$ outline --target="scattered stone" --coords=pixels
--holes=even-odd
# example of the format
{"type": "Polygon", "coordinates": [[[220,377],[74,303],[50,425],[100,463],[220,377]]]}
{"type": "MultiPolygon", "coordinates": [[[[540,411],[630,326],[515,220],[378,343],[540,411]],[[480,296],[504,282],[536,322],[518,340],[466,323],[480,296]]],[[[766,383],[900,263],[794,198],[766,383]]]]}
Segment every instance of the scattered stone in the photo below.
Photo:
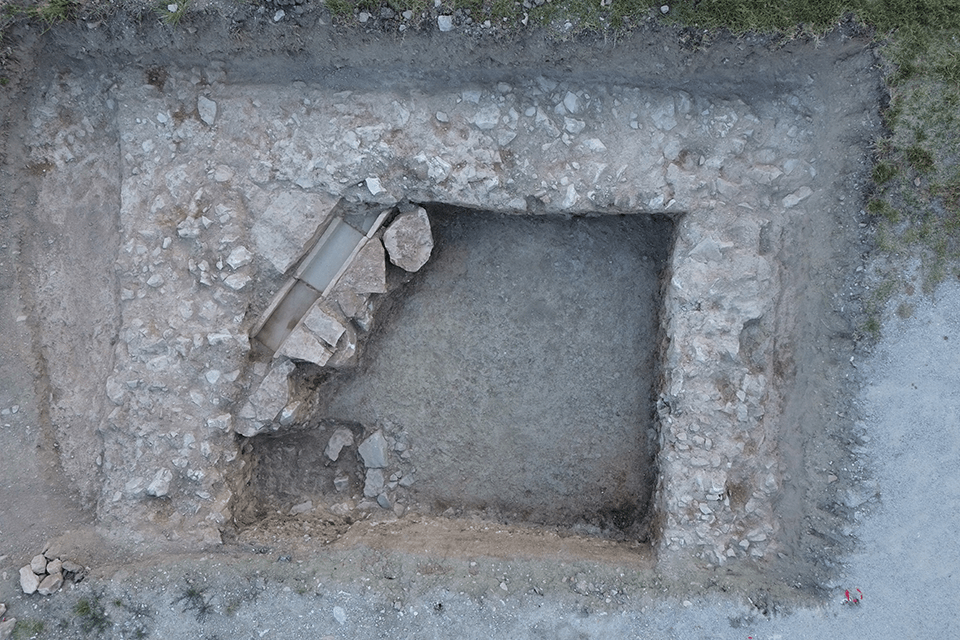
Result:
{"type": "Polygon", "coordinates": [[[275,23],[280,21],[285,15],[285,12],[281,9],[277,10],[273,17],[273,20],[275,23]]]}
{"type": "Polygon", "coordinates": [[[812,189],[806,186],[804,186],[783,198],[782,203],[785,208],[789,208],[795,206],[800,202],[808,197],[813,193],[812,189]]]}
{"type": "Polygon", "coordinates": [[[215,121],[217,113],[217,105],[215,102],[204,96],[199,96],[197,104],[198,113],[201,120],[209,126],[213,125],[215,121]]]}
{"type": "Polygon", "coordinates": [[[54,573],[46,576],[38,586],[37,591],[40,595],[51,595],[60,589],[63,583],[63,577],[61,573],[54,573]]]}
{"type": "Polygon", "coordinates": [[[331,461],[337,461],[341,452],[344,447],[348,447],[354,445],[354,439],[353,434],[349,429],[343,428],[338,428],[333,434],[327,444],[324,453],[331,461]]]}
{"type": "Polygon", "coordinates": [[[51,574],[56,574],[62,572],[62,561],[58,558],[47,563],[46,569],[46,573],[51,574]]]}
{"type": "Polygon", "coordinates": [[[161,468],[155,475],[153,479],[146,489],[146,494],[156,497],[162,497],[167,495],[169,491],[169,485],[173,478],[172,472],[166,468],[161,468]]]}
{"type": "Polygon", "coordinates": [[[659,7],[662,14],[666,14],[669,13],[670,9],[669,5],[663,5],[659,7]]]}
{"type": "Polygon", "coordinates": [[[28,595],[35,593],[40,584],[40,581],[37,575],[32,570],[30,565],[25,565],[19,570],[20,578],[20,586],[24,593],[28,595]]]}
{"type": "Polygon", "coordinates": [[[370,498],[378,496],[383,491],[384,479],[382,469],[368,469],[365,477],[364,492],[364,496],[370,498]]]}
{"type": "Polygon", "coordinates": [[[386,493],[380,493],[377,498],[377,502],[380,507],[386,510],[392,510],[393,505],[386,493]]]}
{"type": "Polygon", "coordinates": [[[564,107],[569,113],[574,114],[580,113],[582,110],[582,106],[579,97],[572,92],[567,91],[563,99],[563,103],[564,107]]]}
{"type": "Polygon", "coordinates": [[[434,245],[429,218],[425,210],[421,207],[417,207],[416,211],[399,215],[386,230],[383,237],[383,242],[391,262],[409,272],[417,272],[429,259],[434,245]]]}
{"type": "Polygon", "coordinates": [[[15,627],[17,623],[17,619],[12,617],[1,621],[0,623],[0,640],[5,640],[11,636],[15,627]]]}
{"type": "Polygon", "coordinates": [[[43,554],[38,554],[32,558],[30,565],[32,571],[39,576],[46,573],[47,561],[43,554]]]}
{"type": "Polygon", "coordinates": [[[412,20],[414,13],[412,10],[406,10],[401,13],[402,17],[406,20],[412,20]]]}
{"type": "Polygon", "coordinates": [[[496,127],[499,122],[500,116],[499,108],[494,105],[489,105],[478,110],[473,119],[473,123],[481,130],[490,130],[496,127]]]}
{"type": "Polygon", "coordinates": [[[333,481],[335,490],[338,492],[342,492],[349,487],[349,477],[342,475],[337,475],[333,481]]]}
{"type": "Polygon", "coordinates": [[[223,279],[224,284],[233,290],[238,291],[244,288],[250,281],[251,277],[245,274],[235,273],[228,276],[223,279]]]}
{"type": "Polygon", "coordinates": [[[386,466],[387,455],[389,448],[386,440],[379,429],[361,443],[358,449],[359,453],[368,469],[380,469],[386,466]]]}
{"type": "Polygon", "coordinates": [[[313,505],[311,500],[305,500],[307,501],[298,504],[292,507],[289,512],[291,516],[294,516],[302,514],[311,512],[313,509],[313,505]]]}
{"type": "Polygon", "coordinates": [[[62,560],[62,570],[67,573],[79,574],[84,572],[84,567],[81,565],[71,560],[62,560]]]}
{"type": "Polygon", "coordinates": [[[441,111],[437,111],[435,116],[437,120],[442,123],[446,123],[449,122],[449,118],[446,112],[441,111]]]}
{"type": "Polygon", "coordinates": [[[412,474],[408,474],[400,478],[398,482],[399,486],[404,487],[410,487],[414,482],[414,477],[412,474]]]}
{"type": "Polygon", "coordinates": [[[333,614],[334,618],[338,623],[342,625],[346,622],[346,613],[344,609],[338,605],[333,608],[333,614]]]}
{"type": "Polygon", "coordinates": [[[453,16],[449,15],[440,15],[437,19],[438,27],[441,32],[448,32],[454,29],[453,21],[453,16]]]}
{"type": "Polygon", "coordinates": [[[233,249],[227,258],[226,263],[234,270],[247,265],[252,262],[253,257],[247,248],[241,245],[233,249]]]}

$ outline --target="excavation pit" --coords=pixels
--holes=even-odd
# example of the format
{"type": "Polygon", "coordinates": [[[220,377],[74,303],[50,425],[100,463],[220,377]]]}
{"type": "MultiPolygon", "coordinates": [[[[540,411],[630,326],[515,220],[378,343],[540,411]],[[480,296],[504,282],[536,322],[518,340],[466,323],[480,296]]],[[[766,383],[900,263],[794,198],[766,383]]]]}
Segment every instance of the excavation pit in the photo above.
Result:
{"type": "Polygon", "coordinates": [[[377,328],[365,344],[357,368],[333,374],[319,386],[316,428],[284,437],[258,436],[255,490],[263,513],[273,506],[311,501],[329,508],[349,500],[379,511],[376,501],[427,514],[473,514],[494,522],[530,523],[646,540],[655,478],[657,442],[655,408],[662,277],[674,238],[672,218],[662,215],[510,216],[428,206],[435,243],[430,261],[410,281],[391,293],[378,312],[377,328]],[[379,486],[365,490],[365,471],[354,446],[345,447],[335,463],[324,452],[334,432],[349,427],[356,443],[381,430],[390,441],[388,463],[371,471],[379,486]]]}
{"type": "Polygon", "coordinates": [[[825,53],[789,44],[796,57],[749,57],[730,43],[709,62],[674,75],[656,69],[640,45],[614,60],[573,56],[554,64],[538,58],[492,71],[473,58],[452,72],[371,67],[367,58],[312,60],[222,56],[214,61],[152,60],[108,72],[85,54],[50,65],[23,113],[16,178],[35,192],[10,190],[23,208],[24,291],[29,295],[50,440],[60,445],[62,470],[103,528],[139,541],[161,540],[199,546],[235,541],[258,549],[309,534],[311,544],[372,544],[377,531],[397,531],[382,546],[412,549],[422,528],[444,529],[433,549],[450,554],[500,553],[499,529],[524,530],[530,545],[502,551],[567,557],[589,548],[652,551],[660,567],[734,572],[777,565],[781,575],[827,575],[817,544],[845,524],[823,470],[844,460],[837,414],[853,340],[849,302],[838,293],[859,264],[859,191],[868,173],[863,141],[876,129],[875,94],[852,83],[875,64],[862,46],[843,41],[825,53]],[[285,352],[282,335],[260,350],[257,327],[334,218],[362,211],[386,215],[384,228],[357,242],[356,264],[317,291],[297,301],[291,333],[308,318],[318,328],[311,350],[285,352]],[[384,236],[399,214],[426,203],[437,243],[431,260],[412,276],[389,263],[384,236]],[[516,251],[512,270],[498,271],[486,232],[516,251]],[[358,449],[380,432],[388,465],[371,467],[358,449]],[[335,463],[325,452],[338,428],[350,435],[335,463]],[[366,487],[368,469],[381,469],[382,484],[366,487]],[[618,241],[643,236],[646,250],[618,241]]]}

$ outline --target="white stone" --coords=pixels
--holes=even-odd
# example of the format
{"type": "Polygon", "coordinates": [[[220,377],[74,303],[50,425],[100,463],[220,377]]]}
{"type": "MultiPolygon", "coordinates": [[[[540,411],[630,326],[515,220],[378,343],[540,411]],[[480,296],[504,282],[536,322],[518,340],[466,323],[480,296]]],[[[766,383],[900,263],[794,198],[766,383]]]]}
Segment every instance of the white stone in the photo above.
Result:
{"type": "Polygon", "coordinates": [[[285,12],[281,9],[277,10],[273,17],[273,22],[278,22],[285,16],[285,12]]]}
{"type": "Polygon", "coordinates": [[[294,359],[308,361],[323,367],[330,358],[333,353],[319,337],[301,323],[291,332],[280,347],[278,353],[294,359]]]}
{"type": "Polygon", "coordinates": [[[41,581],[36,591],[41,595],[51,595],[60,589],[63,584],[63,578],[62,573],[58,572],[49,575],[41,581]]]}
{"type": "Polygon", "coordinates": [[[211,127],[214,123],[217,115],[217,105],[215,102],[204,96],[199,96],[198,98],[197,105],[198,113],[201,120],[211,127]]]}
{"type": "Polygon", "coordinates": [[[20,580],[20,585],[23,592],[28,595],[35,593],[40,583],[38,576],[33,572],[30,565],[25,565],[19,570],[20,580]]]}
{"type": "Polygon", "coordinates": [[[803,187],[783,198],[782,203],[785,208],[789,208],[795,206],[800,202],[808,197],[813,193],[812,189],[804,185],[803,187]]]}
{"type": "Polygon", "coordinates": [[[152,480],[145,490],[148,495],[158,497],[162,497],[167,495],[169,491],[169,485],[173,478],[172,472],[166,468],[162,468],[157,471],[152,480]]]}
{"type": "Polygon", "coordinates": [[[495,105],[489,105],[478,110],[473,119],[473,123],[481,130],[489,130],[494,128],[498,124],[500,117],[500,111],[495,105]]]}
{"type": "Polygon", "coordinates": [[[454,29],[453,21],[453,17],[449,15],[441,15],[437,17],[438,28],[442,32],[448,32],[454,29]]]}
{"type": "Polygon", "coordinates": [[[369,192],[374,196],[378,195],[384,191],[380,179],[377,177],[369,177],[365,179],[365,184],[369,192]]]}
{"type": "Polygon", "coordinates": [[[210,369],[203,375],[209,384],[215,384],[220,378],[222,374],[221,370],[215,369],[210,369]]]}
{"type": "Polygon", "coordinates": [[[239,273],[235,273],[223,278],[223,283],[232,290],[241,290],[251,281],[251,277],[245,274],[239,273]]]}
{"type": "Polygon", "coordinates": [[[563,104],[565,109],[572,114],[579,114],[582,110],[582,106],[579,98],[574,92],[567,91],[563,99],[563,104]]]}
{"type": "Polygon", "coordinates": [[[39,576],[43,575],[46,571],[47,564],[47,560],[44,555],[38,554],[32,558],[30,565],[32,571],[39,576]]]}
{"type": "Polygon", "coordinates": [[[325,449],[324,454],[332,461],[337,461],[343,448],[354,444],[354,439],[353,434],[349,429],[343,428],[338,428],[331,437],[325,449]]]}
{"type": "Polygon", "coordinates": [[[336,347],[339,340],[347,328],[337,320],[323,311],[318,305],[314,305],[307,313],[302,320],[302,324],[314,334],[320,338],[331,347],[336,347]]]}
{"type": "Polygon", "coordinates": [[[338,605],[333,608],[333,614],[334,618],[338,623],[342,625],[346,622],[346,613],[344,609],[338,605]]]}
{"type": "Polygon", "coordinates": [[[253,256],[246,247],[241,245],[233,249],[226,259],[226,263],[234,270],[252,263],[253,256]]]}
{"type": "Polygon", "coordinates": [[[386,293],[385,255],[383,246],[379,238],[373,238],[363,246],[341,279],[338,286],[350,289],[359,294],[370,293],[386,293]]]}
{"type": "Polygon", "coordinates": [[[417,272],[429,259],[434,245],[429,218],[424,208],[418,207],[416,211],[402,214],[395,219],[384,233],[383,242],[391,262],[409,272],[417,272]]]}

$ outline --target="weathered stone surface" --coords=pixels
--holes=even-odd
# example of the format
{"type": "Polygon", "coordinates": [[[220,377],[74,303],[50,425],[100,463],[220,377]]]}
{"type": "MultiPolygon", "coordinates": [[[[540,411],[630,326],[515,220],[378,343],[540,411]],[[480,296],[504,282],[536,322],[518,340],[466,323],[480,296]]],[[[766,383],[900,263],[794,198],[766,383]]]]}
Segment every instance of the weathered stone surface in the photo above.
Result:
{"type": "Polygon", "coordinates": [[[145,491],[148,495],[156,497],[162,497],[168,494],[170,484],[173,478],[173,472],[166,468],[162,468],[156,472],[151,482],[147,487],[145,491]]]}
{"type": "Polygon", "coordinates": [[[325,365],[333,353],[325,343],[313,332],[301,323],[294,329],[281,346],[278,353],[293,359],[309,361],[321,366],[325,365]]]}
{"type": "Polygon", "coordinates": [[[197,108],[200,119],[207,125],[212,126],[216,120],[217,112],[217,103],[204,96],[199,96],[197,102],[197,108]]]}
{"type": "Polygon", "coordinates": [[[330,438],[324,452],[327,457],[332,461],[337,461],[341,452],[344,447],[352,446],[354,443],[353,433],[348,429],[344,428],[338,428],[330,438]]]}
{"type": "Polygon", "coordinates": [[[0,624],[0,640],[5,640],[8,638],[10,638],[17,623],[17,619],[13,617],[1,621],[0,624]]]}
{"type": "Polygon", "coordinates": [[[56,573],[46,576],[40,583],[36,591],[41,595],[51,595],[60,589],[63,583],[63,577],[61,573],[56,573]]]}
{"type": "Polygon", "coordinates": [[[254,418],[261,421],[272,421],[288,402],[290,392],[288,378],[295,368],[294,363],[285,358],[276,359],[272,367],[248,402],[254,410],[254,418]]]}
{"type": "Polygon", "coordinates": [[[385,257],[383,245],[377,237],[367,242],[354,259],[350,266],[340,280],[340,286],[350,289],[360,294],[369,293],[386,293],[386,285],[385,257]]]}
{"type": "Polygon", "coordinates": [[[386,466],[387,455],[389,450],[388,445],[381,431],[377,430],[359,445],[358,450],[367,468],[382,468],[386,466]]]}
{"type": "Polygon", "coordinates": [[[42,554],[38,554],[32,558],[30,565],[33,572],[38,575],[42,575],[46,572],[47,560],[42,554]]]}
{"type": "Polygon", "coordinates": [[[307,313],[302,320],[302,324],[331,347],[336,347],[341,336],[345,332],[345,327],[335,318],[331,316],[320,308],[319,304],[315,304],[307,313]]]}
{"type": "Polygon", "coordinates": [[[442,32],[448,32],[454,29],[453,21],[453,16],[449,15],[441,15],[437,17],[438,28],[442,32]]]}
{"type": "Polygon", "coordinates": [[[296,191],[284,191],[276,192],[256,191],[251,200],[250,208],[254,221],[251,232],[256,251],[267,259],[278,272],[285,273],[301,255],[307,242],[313,237],[320,224],[326,220],[339,199],[329,195],[296,191]]]}
{"type": "Polygon", "coordinates": [[[46,571],[48,574],[52,574],[61,573],[63,562],[58,558],[53,560],[47,563],[46,571]]]}
{"type": "Polygon", "coordinates": [[[404,213],[397,217],[386,230],[383,237],[383,243],[391,262],[409,272],[417,272],[429,259],[434,245],[429,218],[424,208],[418,207],[414,212],[404,213]]]}
{"type": "Polygon", "coordinates": [[[368,469],[365,476],[364,493],[364,497],[375,497],[379,495],[383,489],[384,479],[382,469],[368,469]]]}
{"type": "Polygon", "coordinates": [[[20,585],[23,592],[28,595],[35,593],[40,584],[40,580],[36,574],[32,570],[30,565],[24,565],[19,571],[20,581],[20,585]]]}

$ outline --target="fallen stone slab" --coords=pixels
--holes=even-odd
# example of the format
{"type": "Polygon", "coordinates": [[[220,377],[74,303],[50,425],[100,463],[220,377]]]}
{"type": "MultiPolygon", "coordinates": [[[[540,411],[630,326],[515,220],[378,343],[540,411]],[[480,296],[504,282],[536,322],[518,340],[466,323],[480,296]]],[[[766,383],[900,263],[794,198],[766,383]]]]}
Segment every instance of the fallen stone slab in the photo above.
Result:
{"type": "Polygon", "coordinates": [[[292,359],[308,361],[323,367],[331,357],[332,352],[324,341],[320,339],[317,335],[304,325],[300,324],[288,336],[281,346],[278,355],[282,355],[292,359]]]}
{"type": "Polygon", "coordinates": [[[429,260],[434,244],[429,219],[424,208],[418,207],[414,212],[400,214],[386,230],[383,238],[383,242],[391,262],[409,272],[416,272],[429,260]]]}
{"type": "Polygon", "coordinates": [[[369,241],[360,249],[350,266],[340,280],[340,285],[361,294],[368,293],[383,293],[387,291],[386,284],[385,255],[383,245],[377,237],[369,241]]]}

